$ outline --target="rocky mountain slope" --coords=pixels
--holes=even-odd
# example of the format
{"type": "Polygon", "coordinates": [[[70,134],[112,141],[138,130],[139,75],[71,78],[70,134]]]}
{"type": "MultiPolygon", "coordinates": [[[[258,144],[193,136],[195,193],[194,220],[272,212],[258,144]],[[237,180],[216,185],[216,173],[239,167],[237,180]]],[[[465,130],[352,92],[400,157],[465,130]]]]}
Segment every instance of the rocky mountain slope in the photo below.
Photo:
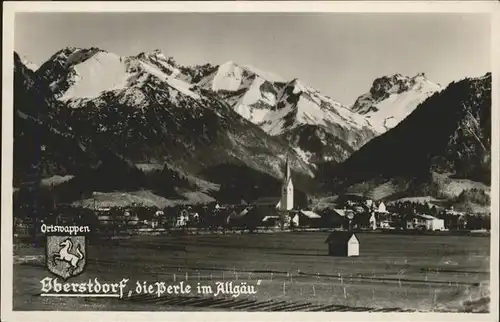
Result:
{"type": "Polygon", "coordinates": [[[426,99],[442,89],[439,85],[428,80],[424,73],[420,73],[413,77],[409,77],[398,74],[390,76],[386,76],[375,79],[369,92],[360,96],[352,106],[352,110],[367,117],[378,133],[383,133],[394,127],[405,118],[412,113],[415,108],[426,99]]]}
{"type": "Polygon", "coordinates": [[[17,193],[16,201],[26,206],[36,206],[34,210],[39,211],[43,205],[52,204],[55,199],[62,202],[91,196],[94,191],[123,191],[147,188],[161,196],[173,198],[180,197],[176,190],[178,188],[197,190],[198,182],[192,183],[178,171],[165,166],[154,173],[142,171],[132,162],[104,142],[94,144],[77,135],[70,125],[60,116],[59,112],[66,109],[63,103],[56,100],[51,91],[34,73],[23,64],[19,56],[14,54],[14,163],[13,183],[17,193]]]}
{"type": "Polygon", "coordinates": [[[273,136],[281,137],[288,141],[307,163],[313,163],[333,160],[339,162],[347,158],[350,154],[376,135],[376,132],[364,116],[354,113],[344,105],[328,97],[297,79],[286,81],[280,77],[249,66],[241,66],[232,62],[227,62],[202,79],[196,87],[213,92],[217,97],[225,102],[239,114],[253,123],[261,127],[264,131],[273,136]]]}
{"type": "MultiPolygon", "coordinates": [[[[386,196],[392,194],[439,195],[441,188],[446,185],[457,184],[462,187],[467,187],[477,182],[486,184],[490,182],[491,144],[491,73],[479,78],[468,78],[451,84],[444,90],[428,98],[411,114],[391,130],[373,139],[342,164],[322,168],[324,187],[330,191],[344,191],[356,186],[361,190],[367,191],[380,188],[387,190],[386,196]]],[[[463,190],[456,186],[453,194],[458,194],[463,190]]]]}
{"type": "Polygon", "coordinates": [[[64,176],[69,172],[77,172],[81,163],[91,162],[84,152],[84,148],[72,134],[64,123],[52,117],[50,110],[59,108],[60,103],[53,97],[49,88],[44,86],[31,70],[24,65],[17,53],[14,57],[14,111],[13,115],[14,121],[14,184],[36,180],[49,176],[56,172],[64,176]]]}

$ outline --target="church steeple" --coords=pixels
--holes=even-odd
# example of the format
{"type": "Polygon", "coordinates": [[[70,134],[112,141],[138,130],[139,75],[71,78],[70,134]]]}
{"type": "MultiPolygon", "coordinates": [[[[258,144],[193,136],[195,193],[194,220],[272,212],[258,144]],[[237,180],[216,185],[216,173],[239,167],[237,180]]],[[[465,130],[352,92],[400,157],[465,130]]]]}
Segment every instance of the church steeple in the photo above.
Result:
{"type": "Polygon", "coordinates": [[[284,174],[285,174],[282,184],[280,207],[281,211],[292,210],[294,206],[294,190],[291,173],[289,158],[287,154],[284,174]]]}
{"type": "Polygon", "coordinates": [[[291,180],[291,171],[289,162],[289,158],[287,154],[286,160],[286,164],[285,177],[285,182],[289,182],[287,181],[291,180]]]}

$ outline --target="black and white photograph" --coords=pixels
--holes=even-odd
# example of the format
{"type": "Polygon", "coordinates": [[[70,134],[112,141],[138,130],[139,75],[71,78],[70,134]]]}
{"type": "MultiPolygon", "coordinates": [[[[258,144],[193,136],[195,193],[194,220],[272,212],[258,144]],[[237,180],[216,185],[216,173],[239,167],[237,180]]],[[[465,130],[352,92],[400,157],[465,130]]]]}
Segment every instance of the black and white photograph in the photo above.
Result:
{"type": "Polygon", "coordinates": [[[135,3],[137,10],[102,10],[108,3],[79,3],[89,10],[71,10],[70,3],[46,3],[41,11],[24,3],[18,11],[11,8],[12,40],[3,57],[4,97],[7,90],[11,101],[3,101],[2,170],[2,284],[9,284],[7,294],[2,286],[2,320],[13,321],[16,313],[24,312],[26,321],[66,312],[88,313],[125,312],[118,320],[125,321],[134,313],[161,313],[167,321],[170,312],[190,313],[196,321],[210,314],[261,312],[266,320],[266,313],[303,313],[302,320],[316,319],[315,313],[334,321],[337,313],[366,313],[364,319],[383,313],[401,314],[407,320],[419,313],[459,313],[474,321],[498,321],[498,105],[498,93],[494,17],[500,6],[479,1],[475,10],[379,11],[342,11],[340,4],[329,10],[298,9],[284,1],[267,10],[264,1],[240,11],[235,3],[218,3],[222,10],[167,10],[160,5],[135,3]]]}

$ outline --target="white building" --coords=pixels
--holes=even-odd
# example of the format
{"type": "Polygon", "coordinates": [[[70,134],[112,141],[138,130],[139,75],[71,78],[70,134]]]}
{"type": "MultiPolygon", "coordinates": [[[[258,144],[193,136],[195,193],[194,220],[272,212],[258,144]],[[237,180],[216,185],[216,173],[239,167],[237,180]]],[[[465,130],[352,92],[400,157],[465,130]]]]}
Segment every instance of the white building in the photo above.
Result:
{"type": "Polygon", "coordinates": [[[384,203],[382,202],[380,202],[380,203],[377,210],[378,213],[388,213],[386,209],[386,207],[384,203]]]}
{"type": "Polygon", "coordinates": [[[292,217],[292,222],[295,227],[311,225],[315,220],[320,220],[322,217],[312,211],[305,210],[301,210],[292,217]]]}
{"type": "Polygon", "coordinates": [[[443,230],[445,229],[444,224],[444,220],[428,215],[421,215],[421,217],[425,219],[425,226],[427,230],[434,231],[439,230],[443,230]]]}
{"type": "Polygon", "coordinates": [[[328,244],[328,251],[329,255],[334,256],[345,256],[349,257],[354,256],[359,256],[360,250],[360,242],[356,235],[351,232],[335,231],[330,234],[325,242],[328,244]]]}
{"type": "Polygon", "coordinates": [[[285,176],[282,184],[281,193],[281,198],[279,204],[278,203],[279,210],[283,211],[292,210],[294,206],[294,188],[291,176],[291,172],[289,164],[288,158],[287,156],[286,165],[285,176]]]}

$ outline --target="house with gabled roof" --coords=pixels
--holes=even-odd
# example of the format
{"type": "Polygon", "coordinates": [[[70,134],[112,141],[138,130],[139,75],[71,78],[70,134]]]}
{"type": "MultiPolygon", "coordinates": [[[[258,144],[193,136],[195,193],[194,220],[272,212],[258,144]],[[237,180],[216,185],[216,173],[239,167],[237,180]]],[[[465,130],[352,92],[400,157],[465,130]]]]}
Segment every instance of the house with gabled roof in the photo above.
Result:
{"type": "Polygon", "coordinates": [[[308,210],[301,210],[291,214],[291,222],[294,227],[317,227],[321,226],[323,217],[318,214],[312,211],[308,210]]]}

